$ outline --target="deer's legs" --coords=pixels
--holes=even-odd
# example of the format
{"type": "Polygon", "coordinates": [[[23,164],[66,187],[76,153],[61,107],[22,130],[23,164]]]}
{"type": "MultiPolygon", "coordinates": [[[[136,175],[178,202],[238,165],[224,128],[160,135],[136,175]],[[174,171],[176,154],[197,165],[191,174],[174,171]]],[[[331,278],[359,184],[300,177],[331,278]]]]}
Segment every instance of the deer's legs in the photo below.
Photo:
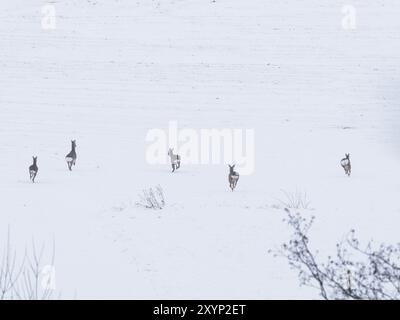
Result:
{"type": "Polygon", "coordinates": [[[175,164],[172,164],[172,172],[174,172],[176,168],[175,169],[175,164]]]}
{"type": "Polygon", "coordinates": [[[36,173],[32,171],[31,171],[30,172],[30,179],[33,183],[36,175],[36,173]]]}

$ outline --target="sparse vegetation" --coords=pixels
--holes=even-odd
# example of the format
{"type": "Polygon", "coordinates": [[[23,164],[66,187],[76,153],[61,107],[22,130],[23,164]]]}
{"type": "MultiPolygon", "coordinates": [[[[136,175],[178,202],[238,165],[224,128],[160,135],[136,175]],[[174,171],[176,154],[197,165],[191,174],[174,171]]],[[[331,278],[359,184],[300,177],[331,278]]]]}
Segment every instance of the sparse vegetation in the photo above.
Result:
{"type": "Polygon", "coordinates": [[[316,252],[311,249],[308,233],[314,221],[314,216],[308,219],[303,217],[298,213],[294,214],[286,208],[287,216],[285,220],[293,232],[290,240],[282,245],[279,251],[274,251],[275,256],[282,256],[286,258],[293,269],[297,270],[301,284],[316,288],[324,299],[357,299],[367,300],[400,299],[400,244],[392,245],[381,244],[375,247],[371,241],[363,248],[360,244],[353,229],[345,240],[337,244],[335,256],[327,258],[325,263],[320,262],[316,252]]]}
{"type": "Polygon", "coordinates": [[[10,232],[8,229],[7,237],[0,260],[0,300],[44,300],[52,298],[54,290],[55,280],[54,268],[55,250],[54,244],[51,258],[45,263],[44,258],[45,246],[43,245],[38,249],[33,239],[31,246],[27,247],[23,256],[17,255],[17,249],[12,246],[10,236],[10,232]]]}
{"type": "Polygon", "coordinates": [[[135,203],[137,204],[135,205],[149,209],[160,210],[164,208],[165,206],[165,198],[163,190],[160,185],[157,185],[154,189],[152,188],[144,189],[140,195],[139,193],[139,201],[135,203]]]}
{"type": "Polygon", "coordinates": [[[306,192],[302,192],[298,190],[294,192],[288,192],[284,190],[281,190],[285,198],[281,199],[277,199],[281,205],[285,208],[292,209],[310,209],[310,205],[311,203],[308,199],[307,194],[306,192]]]}

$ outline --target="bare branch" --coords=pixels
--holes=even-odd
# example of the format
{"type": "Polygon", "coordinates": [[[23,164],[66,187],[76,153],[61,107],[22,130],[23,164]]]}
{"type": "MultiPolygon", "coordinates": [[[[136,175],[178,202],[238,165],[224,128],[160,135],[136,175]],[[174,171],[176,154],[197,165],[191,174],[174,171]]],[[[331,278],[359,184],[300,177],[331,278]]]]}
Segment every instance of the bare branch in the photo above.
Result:
{"type": "Polygon", "coordinates": [[[372,242],[368,243],[365,249],[361,248],[353,230],[345,240],[337,244],[335,257],[328,257],[327,263],[322,263],[317,260],[317,253],[310,249],[308,233],[314,221],[314,217],[307,219],[302,217],[299,213],[293,214],[286,208],[287,217],[284,221],[290,226],[293,232],[290,240],[282,245],[275,255],[286,257],[291,267],[298,271],[300,283],[318,289],[323,299],[349,299],[388,300],[400,298],[400,244],[395,246],[382,244],[374,250],[372,242]]]}

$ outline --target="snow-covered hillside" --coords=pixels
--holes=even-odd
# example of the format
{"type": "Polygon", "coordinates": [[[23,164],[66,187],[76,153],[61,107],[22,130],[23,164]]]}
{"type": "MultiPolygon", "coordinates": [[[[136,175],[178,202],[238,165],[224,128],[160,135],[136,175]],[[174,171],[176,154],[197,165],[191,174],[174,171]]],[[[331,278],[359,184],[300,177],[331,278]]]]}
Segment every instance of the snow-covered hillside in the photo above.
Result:
{"type": "Polygon", "coordinates": [[[37,0],[7,0],[0,3],[0,238],[2,242],[10,225],[13,243],[21,248],[33,239],[47,243],[56,242],[56,284],[63,298],[223,298],[227,299],[318,298],[314,290],[299,287],[297,277],[284,260],[274,258],[267,251],[280,245],[289,235],[280,201],[284,192],[305,191],[313,208],[303,213],[317,216],[312,235],[322,257],[335,249],[333,245],[354,227],[363,240],[398,242],[400,174],[399,86],[400,78],[400,3],[395,0],[358,0],[346,1],[314,0],[281,1],[263,0],[167,0],[163,1],[139,0],[56,0],[49,2],[56,10],[56,29],[42,29],[42,9],[46,2],[37,0]],[[169,121],[177,121],[180,128],[232,128],[255,129],[255,169],[252,175],[242,176],[235,191],[228,190],[227,165],[186,165],[171,175],[170,165],[150,165],[145,158],[147,132],[154,127],[167,130],[169,121]],[[134,206],[142,189],[159,184],[164,188],[167,204],[163,210],[153,211],[134,206]],[[356,30],[342,28],[342,7],[347,2],[357,10],[356,30]],[[77,139],[78,165],[69,173],[64,157],[69,152],[71,139],[77,139]],[[352,153],[353,175],[346,178],[339,162],[346,152],[352,153]],[[39,173],[35,185],[29,181],[28,169],[33,155],[38,156],[39,173]]]}

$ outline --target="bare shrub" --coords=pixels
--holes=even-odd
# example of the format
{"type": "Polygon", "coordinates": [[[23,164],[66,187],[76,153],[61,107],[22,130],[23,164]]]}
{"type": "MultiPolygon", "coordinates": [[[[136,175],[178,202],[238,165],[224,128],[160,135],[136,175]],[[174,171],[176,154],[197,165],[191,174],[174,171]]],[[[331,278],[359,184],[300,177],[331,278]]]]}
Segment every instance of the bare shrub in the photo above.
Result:
{"type": "Polygon", "coordinates": [[[21,257],[17,257],[17,250],[11,245],[9,228],[8,228],[6,243],[4,247],[0,262],[0,300],[43,300],[51,298],[54,290],[53,286],[54,274],[49,274],[49,268],[54,268],[55,251],[53,246],[52,258],[45,263],[43,257],[45,249],[44,244],[38,251],[34,240],[32,240],[32,246],[25,249],[25,254],[21,257]]]}
{"type": "Polygon", "coordinates": [[[306,192],[302,192],[298,190],[294,192],[288,192],[284,190],[281,190],[284,195],[284,199],[277,199],[284,208],[295,209],[310,209],[310,205],[311,203],[308,199],[307,194],[306,192]]]}
{"type": "Polygon", "coordinates": [[[353,229],[345,239],[336,245],[336,252],[334,257],[328,257],[326,262],[319,262],[316,252],[311,250],[308,233],[314,221],[314,217],[307,219],[298,214],[292,214],[287,208],[287,216],[285,220],[293,232],[290,240],[282,245],[279,250],[274,252],[275,256],[282,256],[286,258],[293,269],[297,270],[301,285],[306,285],[317,289],[323,299],[358,299],[369,300],[400,299],[400,244],[392,245],[381,244],[375,247],[371,240],[365,247],[361,247],[353,229]]]}
{"type": "Polygon", "coordinates": [[[139,201],[135,203],[137,204],[135,205],[149,209],[160,210],[164,208],[165,204],[165,199],[163,190],[160,185],[157,185],[154,189],[152,188],[144,189],[140,195],[139,193],[139,201]]]}
{"type": "Polygon", "coordinates": [[[17,257],[16,250],[12,248],[10,240],[10,234],[8,228],[6,243],[2,255],[0,263],[0,300],[3,300],[12,297],[12,292],[19,278],[23,271],[24,261],[18,265],[17,261],[17,257]]]}

